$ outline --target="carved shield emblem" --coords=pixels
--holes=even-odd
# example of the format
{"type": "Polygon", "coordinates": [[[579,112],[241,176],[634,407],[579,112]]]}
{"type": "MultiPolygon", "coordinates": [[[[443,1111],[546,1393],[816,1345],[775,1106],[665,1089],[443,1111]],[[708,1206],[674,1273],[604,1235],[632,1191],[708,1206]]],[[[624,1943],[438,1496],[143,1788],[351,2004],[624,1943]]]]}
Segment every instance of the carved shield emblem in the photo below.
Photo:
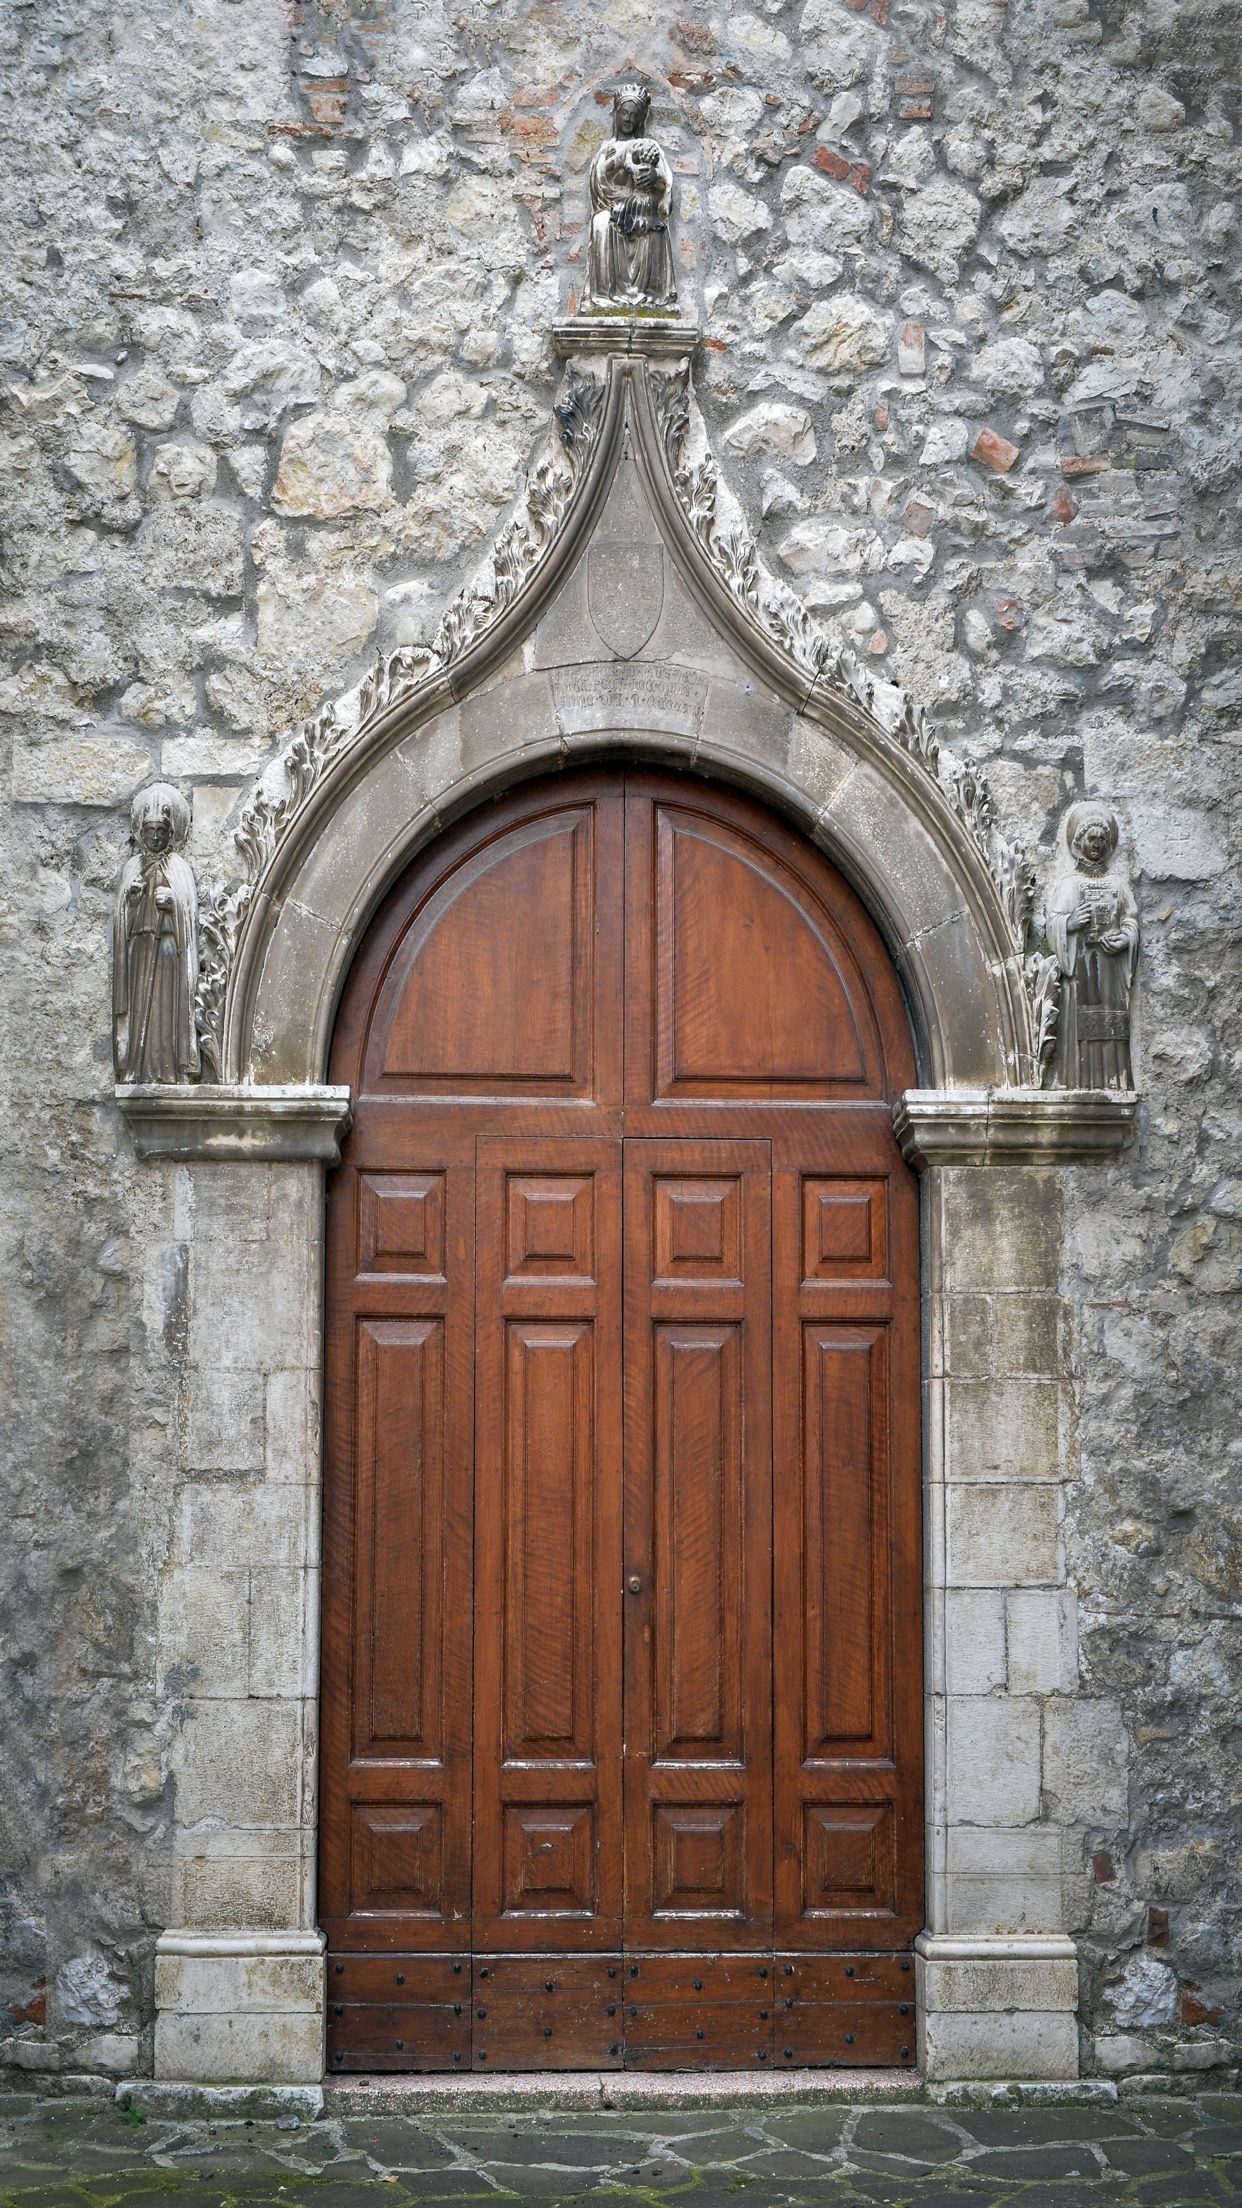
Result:
{"type": "Polygon", "coordinates": [[[661,615],[664,595],[664,554],[658,543],[615,542],[593,545],[588,553],[587,592],[591,619],[602,641],[621,658],[631,658],[652,637],[661,615]]]}

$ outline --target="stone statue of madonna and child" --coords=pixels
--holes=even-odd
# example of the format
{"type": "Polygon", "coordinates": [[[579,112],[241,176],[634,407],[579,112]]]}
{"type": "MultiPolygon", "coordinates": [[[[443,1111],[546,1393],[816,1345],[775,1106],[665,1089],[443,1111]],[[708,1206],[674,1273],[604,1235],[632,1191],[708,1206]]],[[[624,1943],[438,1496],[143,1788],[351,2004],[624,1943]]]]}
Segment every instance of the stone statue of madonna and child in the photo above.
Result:
{"type": "Polygon", "coordinates": [[[672,203],[672,173],[662,149],[646,133],[651,94],[641,84],[622,84],[613,95],[613,134],[594,155],[589,178],[591,221],[586,309],[591,310],[676,309],[676,284],[669,228],[672,203]]]}

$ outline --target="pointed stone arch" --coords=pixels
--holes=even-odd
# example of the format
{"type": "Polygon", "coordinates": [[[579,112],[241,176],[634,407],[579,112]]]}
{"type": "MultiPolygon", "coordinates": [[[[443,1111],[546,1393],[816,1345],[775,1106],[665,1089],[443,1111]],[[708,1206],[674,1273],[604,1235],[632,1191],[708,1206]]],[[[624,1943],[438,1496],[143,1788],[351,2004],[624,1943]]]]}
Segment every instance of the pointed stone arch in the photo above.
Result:
{"type": "Polygon", "coordinates": [[[824,633],[793,593],[764,570],[742,514],[714,468],[690,382],[690,331],[633,327],[630,346],[570,361],[555,411],[555,426],[512,521],[426,651],[400,651],[305,727],[259,783],[243,811],[238,837],[252,874],[242,889],[217,895],[205,988],[205,1040],[223,1081],[265,1084],[321,1082],[334,1006],[353,949],[394,876],[443,825],[516,778],[600,751],[657,756],[746,786],[782,810],[831,856],[861,894],[884,934],[908,994],[924,1083],[937,1088],[1017,1088],[1038,1080],[1038,1042],[1023,973],[1031,869],[999,830],[983,779],[941,748],[908,694],[875,679],[824,633]]]}

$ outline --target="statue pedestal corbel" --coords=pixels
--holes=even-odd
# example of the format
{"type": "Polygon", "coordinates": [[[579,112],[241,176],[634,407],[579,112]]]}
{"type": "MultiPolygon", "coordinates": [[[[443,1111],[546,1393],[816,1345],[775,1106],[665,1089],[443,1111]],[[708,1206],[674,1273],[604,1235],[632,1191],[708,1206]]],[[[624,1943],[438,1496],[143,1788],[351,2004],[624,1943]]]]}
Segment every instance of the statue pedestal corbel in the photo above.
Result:
{"type": "Polygon", "coordinates": [[[553,323],[553,343],[558,358],[620,354],[651,359],[683,359],[694,355],[702,339],[698,323],[648,310],[622,311],[584,312],[553,323]]]}

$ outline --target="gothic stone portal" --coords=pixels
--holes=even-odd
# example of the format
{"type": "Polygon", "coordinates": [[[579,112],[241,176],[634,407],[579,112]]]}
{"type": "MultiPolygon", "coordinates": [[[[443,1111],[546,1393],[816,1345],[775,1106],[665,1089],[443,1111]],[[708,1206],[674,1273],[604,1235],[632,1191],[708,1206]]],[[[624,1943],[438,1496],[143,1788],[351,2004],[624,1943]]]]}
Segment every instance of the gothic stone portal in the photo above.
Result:
{"type": "Polygon", "coordinates": [[[336,1026],[331,1078],[352,1088],[356,1117],[329,1198],[320,1904],[328,1945],[328,2070],[914,2066],[914,1943],[924,1920],[917,1191],[893,1134],[893,1106],[914,1077],[910,1029],[889,958],[858,900],[827,861],[751,802],[685,776],[605,766],[528,785],[434,844],[389,894],[353,967],[336,1026]]]}

